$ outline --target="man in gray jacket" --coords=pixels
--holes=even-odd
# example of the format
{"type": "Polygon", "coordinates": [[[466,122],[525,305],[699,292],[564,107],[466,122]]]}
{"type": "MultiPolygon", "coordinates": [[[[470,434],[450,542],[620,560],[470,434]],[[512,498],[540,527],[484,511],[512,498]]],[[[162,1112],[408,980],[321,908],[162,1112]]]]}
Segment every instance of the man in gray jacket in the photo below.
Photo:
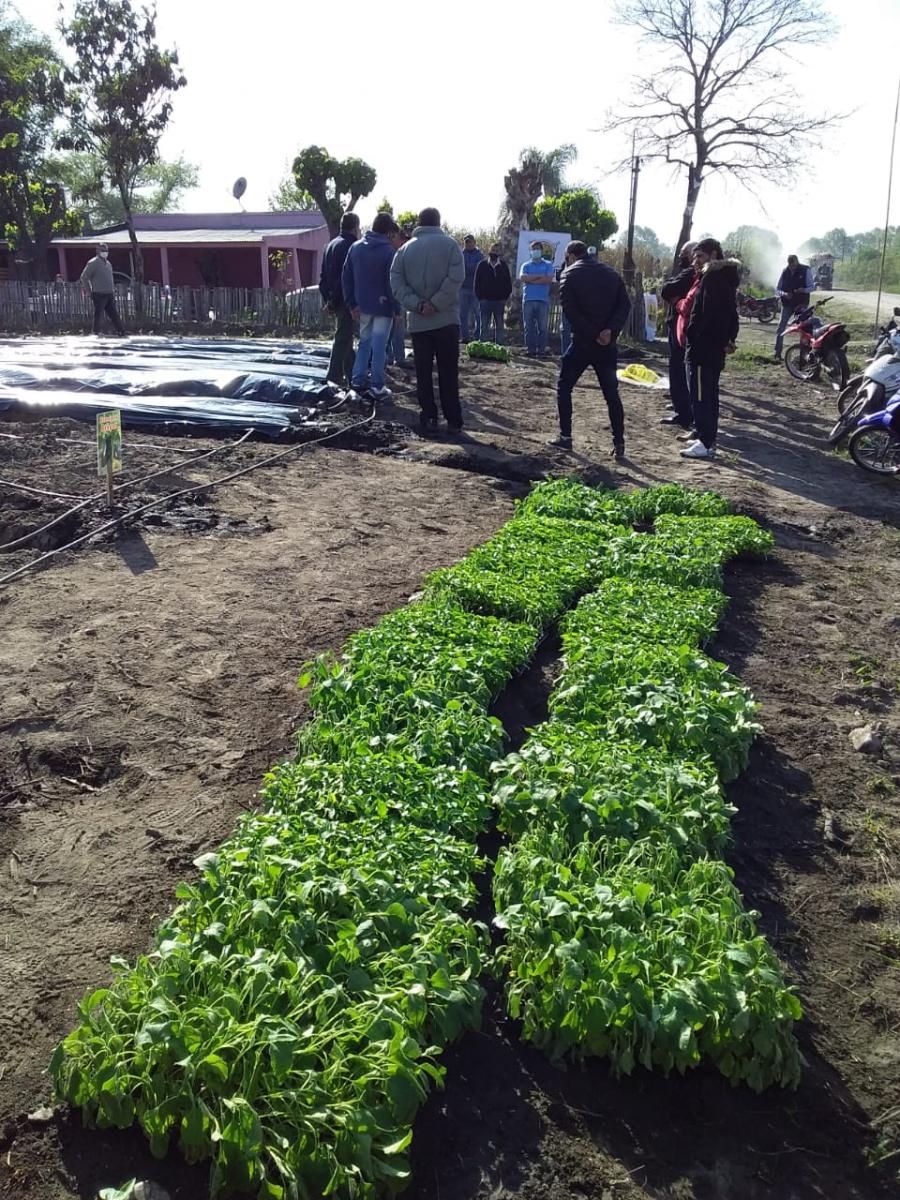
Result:
{"type": "Polygon", "coordinates": [[[115,301],[113,269],[108,260],[108,245],[100,242],[95,256],[88,261],[80,277],[81,286],[90,288],[94,306],[93,333],[98,335],[101,330],[102,317],[105,312],[119,334],[124,335],[126,331],[119,316],[115,301]]]}
{"type": "Polygon", "coordinates": [[[466,275],[462,252],[457,242],[442,232],[440,214],[434,207],[421,211],[412,239],[397,251],[391,267],[390,278],[392,295],[409,313],[408,324],[412,342],[417,381],[417,396],[421,412],[420,426],[424,435],[434,434],[438,428],[432,373],[436,358],[441,408],[450,431],[456,433],[462,431],[463,423],[459,394],[458,367],[459,337],[459,291],[466,275]]]}

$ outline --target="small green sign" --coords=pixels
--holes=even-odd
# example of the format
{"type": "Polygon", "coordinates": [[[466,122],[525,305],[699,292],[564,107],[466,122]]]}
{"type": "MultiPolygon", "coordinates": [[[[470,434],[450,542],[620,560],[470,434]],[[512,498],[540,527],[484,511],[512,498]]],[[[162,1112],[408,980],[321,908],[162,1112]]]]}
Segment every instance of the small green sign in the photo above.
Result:
{"type": "Polygon", "coordinates": [[[122,468],[122,440],[121,411],[116,410],[97,413],[96,418],[98,474],[102,476],[120,472],[122,468]]]}

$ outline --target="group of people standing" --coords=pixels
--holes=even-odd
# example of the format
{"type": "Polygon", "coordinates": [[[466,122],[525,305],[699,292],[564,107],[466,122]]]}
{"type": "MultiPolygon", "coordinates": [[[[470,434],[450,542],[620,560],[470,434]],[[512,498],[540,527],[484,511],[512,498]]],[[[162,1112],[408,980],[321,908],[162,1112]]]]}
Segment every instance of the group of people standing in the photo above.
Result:
{"type": "Polygon", "coordinates": [[[680,428],[679,439],[685,442],[680,456],[690,459],[710,459],[715,457],[719,417],[719,381],[727,355],[734,352],[739,327],[737,292],[740,281],[740,262],[724,257],[721,245],[712,237],[696,242],[687,242],[680,248],[677,271],[662,286],[661,295],[667,306],[666,324],[669,347],[669,375],[672,415],[661,418],[662,423],[680,428]]]}
{"type": "MultiPolygon", "coordinates": [[[[433,437],[439,429],[437,398],[449,433],[461,433],[463,425],[458,368],[459,345],[475,337],[504,341],[504,309],[512,291],[512,277],[496,242],[485,257],[469,234],[461,246],[442,230],[439,210],[426,207],[410,237],[400,230],[390,213],[379,213],[363,238],[355,212],[343,215],[340,232],[325,249],[319,285],[323,302],[335,318],[336,328],[327,377],[355,399],[387,400],[392,394],[385,382],[385,364],[391,344],[397,365],[408,365],[403,340],[405,323],[411,336],[422,434],[433,437]],[[354,328],[359,325],[359,347],[353,351],[354,328]],[[434,392],[433,369],[437,364],[438,398],[434,392]]],[[[565,265],[558,274],[545,258],[542,242],[535,241],[521,272],[527,353],[532,357],[546,355],[550,289],[558,275],[567,335],[557,386],[560,435],[552,444],[565,450],[572,447],[572,390],[586,369],[594,369],[608,406],[615,458],[624,457],[624,415],[618,389],[616,340],[627,319],[630,303],[622,278],[588,251],[584,243],[573,240],[566,249],[565,265]]]]}
{"type": "MultiPolygon", "coordinates": [[[[357,214],[345,213],[339,234],[325,250],[320,283],[322,298],[336,318],[336,331],[327,378],[347,389],[351,398],[387,399],[392,395],[384,380],[389,347],[398,366],[409,366],[403,341],[407,323],[411,338],[422,433],[430,437],[439,430],[438,402],[450,433],[461,433],[464,423],[459,394],[459,346],[473,336],[503,342],[505,305],[512,291],[512,278],[496,242],[485,257],[469,234],[461,246],[442,230],[439,210],[427,207],[410,237],[400,230],[390,213],[379,213],[362,239],[357,214]],[[353,352],[354,325],[359,324],[359,347],[353,352]],[[432,379],[437,364],[438,397],[432,379]]],[[[567,451],[572,448],[572,391],[587,369],[595,372],[609,412],[614,458],[625,454],[624,414],[617,381],[617,339],[628,318],[630,301],[622,278],[579,241],[570,241],[559,273],[544,257],[543,244],[536,240],[521,273],[526,351],[530,357],[546,354],[550,290],[557,278],[566,337],[556,387],[560,435],[550,444],[567,451]]],[[[681,247],[677,269],[661,289],[666,306],[672,414],[661,421],[679,429],[685,459],[715,458],[719,416],[719,378],[738,335],[737,295],[741,264],[725,257],[717,240],[708,238],[681,247]]]]}

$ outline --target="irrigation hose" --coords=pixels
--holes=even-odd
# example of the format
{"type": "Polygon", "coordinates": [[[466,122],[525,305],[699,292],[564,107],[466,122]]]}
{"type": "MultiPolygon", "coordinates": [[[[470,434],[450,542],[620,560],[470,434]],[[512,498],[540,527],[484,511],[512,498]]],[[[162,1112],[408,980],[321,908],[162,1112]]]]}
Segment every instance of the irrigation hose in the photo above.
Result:
{"type": "Polygon", "coordinates": [[[16,490],[35,495],[48,497],[56,499],[76,500],[81,498],[75,494],[55,492],[37,488],[14,481],[4,479],[0,479],[0,486],[4,486],[16,490]]]}
{"type": "MultiPolygon", "coordinates": [[[[105,498],[106,494],[105,490],[89,496],[43,525],[8,543],[0,544],[0,553],[9,552],[26,544],[89,505],[105,498]]],[[[178,462],[135,479],[116,484],[114,490],[119,491],[173,472],[194,463],[211,457],[216,454],[236,448],[246,441],[253,431],[251,428],[238,441],[220,446],[198,455],[191,459],[178,462]]],[[[49,492],[44,494],[53,496],[58,494],[49,492]]]]}
{"type": "MultiPolygon", "coordinates": [[[[189,494],[208,492],[224,483],[234,480],[262,467],[272,464],[310,446],[320,444],[372,422],[375,418],[376,408],[374,402],[369,417],[319,438],[295,444],[287,449],[215,480],[189,487],[157,498],[143,506],[121,515],[65,545],[50,551],[0,578],[0,586],[7,584],[56,556],[74,548],[93,538],[118,526],[123,525],[153,508],[189,494]]],[[[252,429],[245,434],[245,438],[252,434],[252,429]]]]}

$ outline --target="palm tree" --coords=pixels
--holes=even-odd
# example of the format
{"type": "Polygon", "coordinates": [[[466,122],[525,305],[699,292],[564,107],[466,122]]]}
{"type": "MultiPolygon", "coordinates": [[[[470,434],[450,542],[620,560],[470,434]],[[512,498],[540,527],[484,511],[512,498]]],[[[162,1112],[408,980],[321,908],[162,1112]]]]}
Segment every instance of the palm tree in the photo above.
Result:
{"type": "MultiPolygon", "coordinates": [[[[546,153],[534,147],[527,147],[520,152],[518,165],[510,169],[504,178],[505,197],[500,214],[500,238],[503,256],[515,273],[519,231],[530,227],[533,222],[535,205],[542,196],[559,195],[564,189],[563,177],[565,170],[577,158],[577,148],[571,144],[563,144],[546,153]]],[[[518,296],[514,293],[513,312],[518,309],[518,296]]]]}

